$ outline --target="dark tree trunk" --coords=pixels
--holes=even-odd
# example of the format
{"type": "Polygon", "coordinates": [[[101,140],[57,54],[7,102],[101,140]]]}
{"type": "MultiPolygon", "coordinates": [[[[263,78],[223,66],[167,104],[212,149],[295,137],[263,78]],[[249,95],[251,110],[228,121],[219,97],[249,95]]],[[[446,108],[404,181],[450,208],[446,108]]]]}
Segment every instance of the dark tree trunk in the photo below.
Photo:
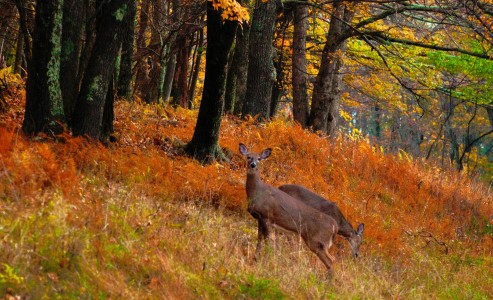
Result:
{"type": "Polygon", "coordinates": [[[330,28],[327,36],[327,40],[322,53],[322,57],[319,72],[315,82],[312,100],[312,107],[309,124],[311,125],[314,131],[321,131],[326,132],[330,135],[334,134],[337,127],[337,120],[339,116],[340,87],[341,79],[340,70],[343,63],[342,53],[344,53],[346,45],[346,40],[341,38],[343,31],[346,27],[346,23],[352,19],[353,12],[347,10],[343,1],[335,1],[333,5],[335,13],[331,16],[330,28]]]}
{"type": "Polygon", "coordinates": [[[77,0],[64,0],[63,5],[63,16],[62,39],[60,75],[60,82],[63,99],[65,116],[68,122],[70,122],[76,102],[78,90],[78,83],[76,74],[78,74],[79,68],[79,62],[82,46],[82,32],[84,21],[84,5],[83,1],[77,0]]]}
{"type": "Polygon", "coordinates": [[[127,14],[129,13],[128,8],[131,0],[113,0],[102,5],[101,12],[97,21],[97,30],[96,39],[90,59],[82,81],[81,88],[73,117],[72,128],[74,135],[79,136],[79,135],[86,136],[98,140],[107,138],[103,134],[102,122],[104,109],[110,82],[113,75],[114,68],[120,45],[122,40],[123,22],[127,14]],[[112,31],[107,29],[112,27],[112,31]]]}
{"type": "Polygon", "coordinates": [[[297,4],[294,9],[294,23],[293,42],[292,65],[293,107],[293,117],[295,121],[299,123],[302,127],[306,127],[308,124],[309,110],[309,106],[307,90],[308,86],[307,73],[306,44],[306,35],[308,28],[308,5],[297,4]]]}
{"type": "Polygon", "coordinates": [[[65,121],[64,116],[62,98],[59,78],[60,66],[60,62],[62,18],[62,0],[39,1],[36,7],[35,29],[33,36],[33,41],[32,58],[28,66],[28,76],[26,84],[26,110],[22,128],[25,133],[29,135],[34,135],[40,132],[44,132],[51,135],[60,133],[63,129],[62,125],[65,121]]]}
{"type": "Polygon", "coordinates": [[[132,89],[132,62],[134,50],[135,32],[135,27],[137,7],[137,1],[130,1],[129,12],[126,17],[124,23],[124,27],[123,40],[121,48],[121,52],[120,73],[119,71],[117,94],[121,97],[131,101],[132,89]]]}
{"type": "Polygon", "coordinates": [[[114,132],[114,128],[113,124],[114,118],[114,113],[115,91],[115,81],[111,78],[109,85],[104,106],[102,121],[102,128],[101,130],[102,134],[100,139],[105,143],[109,140],[110,135],[114,132]]]}
{"type": "Polygon", "coordinates": [[[206,163],[218,158],[222,158],[222,152],[218,144],[221,121],[224,105],[224,96],[227,68],[228,57],[233,43],[237,26],[237,22],[230,21],[221,19],[221,12],[214,9],[211,1],[207,1],[207,39],[206,66],[204,88],[196,126],[192,140],[186,145],[186,151],[198,160],[206,163]]]}
{"type": "Polygon", "coordinates": [[[274,37],[274,33],[276,18],[276,1],[266,1],[258,0],[254,11],[250,29],[249,46],[249,59],[246,100],[243,106],[243,116],[249,115],[256,116],[260,121],[269,118],[272,92],[273,85],[275,81],[276,75],[275,69],[273,63],[273,47],[272,42],[274,37]]]}
{"type": "Polygon", "coordinates": [[[190,108],[188,100],[188,79],[189,59],[190,55],[189,46],[189,40],[188,36],[181,36],[177,43],[177,49],[178,49],[176,66],[173,91],[173,104],[178,105],[185,108],[190,108]]]}
{"type": "Polygon", "coordinates": [[[17,38],[16,53],[15,57],[14,68],[13,69],[15,74],[20,74],[22,78],[26,75],[25,72],[22,67],[22,63],[24,58],[24,36],[21,30],[19,30],[17,38]]]}
{"type": "Polygon", "coordinates": [[[77,81],[79,85],[80,85],[86,69],[94,46],[96,35],[96,23],[95,19],[96,13],[96,5],[95,0],[84,0],[84,9],[83,11],[85,23],[84,32],[84,44],[83,48],[81,52],[79,64],[79,70],[77,74],[77,81]]]}
{"type": "Polygon", "coordinates": [[[238,116],[241,115],[246,95],[247,86],[248,64],[248,55],[249,51],[248,47],[249,43],[249,30],[250,26],[245,22],[238,30],[236,37],[236,45],[233,59],[232,66],[235,70],[236,75],[235,82],[235,96],[234,101],[235,101],[233,113],[238,116]]]}
{"type": "Polygon", "coordinates": [[[236,91],[236,87],[237,67],[234,63],[234,59],[236,51],[241,51],[234,45],[233,45],[230,56],[228,60],[228,68],[226,84],[225,97],[225,102],[224,113],[228,114],[232,114],[234,110],[235,105],[236,91]]]}

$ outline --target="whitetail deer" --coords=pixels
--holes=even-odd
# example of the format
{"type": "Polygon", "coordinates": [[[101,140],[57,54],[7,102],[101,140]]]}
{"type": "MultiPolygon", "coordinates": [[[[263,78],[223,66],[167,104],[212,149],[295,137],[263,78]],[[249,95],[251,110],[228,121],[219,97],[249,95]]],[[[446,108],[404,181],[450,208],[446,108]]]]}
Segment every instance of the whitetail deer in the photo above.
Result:
{"type": "Polygon", "coordinates": [[[351,246],[352,252],[354,257],[358,257],[360,245],[362,241],[362,235],[364,228],[364,223],[359,224],[357,230],[354,230],[351,224],[346,219],[336,204],[301,186],[288,184],[280,186],[279,189],[301,201],[307,205],[320,211],[332,217],[338,224],[338,234],[346,238],[351,246]]]}
{"type": "Polygon", "coordinates": [[[309,206],[278,189],[261,181],[258,169],[260,161],[269,157],[272,151],[270,148],[263,150],[261,154],[250,153],[245,145],[240,142],[239,147],[239,152],[247,158],[247,172],[246,189],[248,200],[248,211],[254,218],[258,220],[258,239],[255,258],[257,259],[264,240],[269,237],[273,225],[300,235],[310,250],[316,254],[328,269],[329,277],[332,275],[332,264],[335,259],[329,252],[335,234],[338,230],[337,222],[331,217],[309,206]]]}

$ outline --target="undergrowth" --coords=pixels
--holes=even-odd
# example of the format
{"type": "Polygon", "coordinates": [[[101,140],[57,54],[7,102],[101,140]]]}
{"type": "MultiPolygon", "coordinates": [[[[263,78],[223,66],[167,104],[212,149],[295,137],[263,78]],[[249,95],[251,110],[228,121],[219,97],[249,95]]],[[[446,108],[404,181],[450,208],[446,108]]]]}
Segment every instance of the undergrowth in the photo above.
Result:
{"type": "Polygon", "coordinates": [[[81,298],[170,299],[206,298],[211,299],[277,299],[402,298],[485,299],[493,297],[493,264],[491,258],[493,246],[493,206],[491,193],[483,183],[414,159],[405,154],[391,155],[362,139],[343,136],[330,140],[282,119],[262,125],[225,116],[222,125],[220,144],[231,158],[229,162],[203,165],[183,155],[183,146],[192,136],[197,112],[163,106],[121,102],[116,107],[116,142],[106,148],[65,134],[56,141],[44,136],[28,139],[21,134],[23,91],[9,100],[7,109],[0,118],[0,297],[16,296],[35,299],[50,298],[77,299],[81,298]],[[349,245],[338,236],[332,251],[337,258],[333,281],[327,281],[324,266],[295,236],[278,233],[264,250],[259,262],[252,261],[256,240],[256,221],[246,212],[245,173],[242,159],[237,150],[239,141],[258,151],[268,147],[274,148],[273,155],[263,163],[261,172],[264,180],[276,186],[287,183],[301,184],[338,203],[342,211],[353,224],[365,223],[364,241],[358,260],[351,259],[349,245]]]}

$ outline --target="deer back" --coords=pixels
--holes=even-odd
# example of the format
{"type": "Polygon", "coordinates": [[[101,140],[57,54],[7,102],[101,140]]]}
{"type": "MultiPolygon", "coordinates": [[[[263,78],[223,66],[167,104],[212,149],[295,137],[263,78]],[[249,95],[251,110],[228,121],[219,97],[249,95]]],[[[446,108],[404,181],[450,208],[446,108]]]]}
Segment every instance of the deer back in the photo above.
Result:
{"type": "Polygon", "coordinates": [[[338,224],[339,229],[338,233],[343,236],[349,237],[355,234],[355,231],[351,225],[344,216],[336,204],[305,188],[299,185],[295,185],[287,184],[279,187],[280,190],[288,194],[307,205],[324,213],[330,216],[335,219],[338,224]]]}

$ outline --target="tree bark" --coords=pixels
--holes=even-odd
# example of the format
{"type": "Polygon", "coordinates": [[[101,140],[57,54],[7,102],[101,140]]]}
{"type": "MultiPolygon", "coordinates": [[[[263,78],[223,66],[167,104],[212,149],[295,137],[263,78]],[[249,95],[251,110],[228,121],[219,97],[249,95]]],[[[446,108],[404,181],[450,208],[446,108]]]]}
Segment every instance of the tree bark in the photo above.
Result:
{"type": "Polygon", "coordinates": [[[85,23],[84,30],[84,44],[81,52],[79,64],[79,70],[77,74],[77,81],[79,85],[80,85],[89,61],[94,45],[96,37],[96,24],[95,20],[96,12],[96,0],[84,0],[84,9],[83,11],[85,23]]]}
{"type": "Polygon", "coordinates": [[[147,57],[148,63],[150,63],[151,67],[148,77],[144,79],[144,99],[146,103],[158,103],[159,92],[160,88],[159,84],[162,67],[161,63],[163,52],[164,26],[162,25],[165,14],[165,7],[163,1],[154,1],[152,4],[152,24],[151,39],[149,47],[151,49],[150,53],[147,57]]]}
{"type": "Polygon", "coordinates": [[[121,48],[121,54],[120,71],[118,79],[117,90],[117,94],[122,97],[130,101],[132,94],[132,62],[134,50],[135,34],[135,29],[137,6],[137,1],[130,1],[129,12],[124,22],[124,27],[123,40],[121,48]]]}
{"type": "Polygon", "coordinates": [[[205,163],[210,162],[218,158],[222,158],[222,152],[218,144],[221,121],[224,105],[224,96],[228,57],[233,43],[237,26],[237,22],[221,19],[221,12],[214,9],[211,1],[207,1],[207,37],[206,68],[203,94],[193,138],[186,146],[186,151],[195,158],[205,163]]]}
{"type": "Polygon", "coordinates": [[[340,90],[341,76],[340,72],[343,62],[342,53],[344,53],[346,45],[346,39],[341,37],[346,25],[352,18],[353,12],[347,10],[343,1],[334,1],[334,13],[331,18],[330,27],[329,31],[327,35],[327,40],[323,50],[320,68],[314,86],[312,101],[312,108],[309,123],[314,131],[321,131],[326,132],[331,136],[335,133],[339,114],[340,90]]]}
{"type": "Polygon", "coordinates": [[[137,31],[136,42],[137,49],[136,52],[136,71],[134,87],[134,93],[137,93],[141,95],[145,93],[145,83],[148,72],[147,73],[146,52],[147,54],[146,45],[146,35],[147,29],[149,25],[149,17],[151,5],[151,0],[143,0],[140,5],[138,29],[137,31]]]}
{"type": "Polygon", "coordinates": [[[163,84],[163,94],[162,96],[165,103],[168,101],[171,95],[172,88],[173,82],[175,76],[176,60],[176,54],[171,54],[168,60],[166,68],[166,71],[163,84]]]}
{"type": "Polygon", "coordinates": [[[270,115],[270,105],[273,85],[275,81],[276,75],[275,69],[273,63],[273,47],[272,42],[274,37],[274,33],[276,18],[276,1],[266,1],[258,0],[254,11],[250,29],[249,46],[249,59],[246,98],[243,108],[243,116],[249,115],[254,116],[260,121],[268,119],[270,115]]]}
{"type": "Polygon", "coordinates": [[[202,28],[197,33],[198,37],[197,42],[195,54],[195,61],[192,70],[192,75],[190,79],[189,88],[189,103],[193,104],[194,102],[196,91],[196,87],[202,60],[204,45],[204,29],[202,28]]]}
{"type": "Polygon", "coordinates": [[[248,71],[249,35],[250,26],[246,22],[240,26],[236,35],[236,45],[233,59],[232,66],[235,70],[236,75],[235,82],[235,102],[233,112],[236,116],[241,115],[246,96],[248,71]]]}
{"type": "Polygon", "coordinates": [[[108,143],[110,135],[114,132],[114,128],[113,124],[114,118],[114,113],[115,91],[115,83],[112,77],[110,80],[103,110],[101,136],[104,137],[99,139],[103,141],[103,143],[108,143]]]}
{"type": "Polygon", "coordinates": [[[293,42],[292,65],[293,108],[293,119],[303,127],[308,126],[309,111],[308,92],[307,94],[308,84],[306,50],[306,35],[308,28],[308,5],[297,4],[294,9],[294,23],[293,42]]]}
{"type": "Polygon", "coordinates": [[[241,51],[234,45],[233,45],[230,56],[228,59],[228,69],[226,82],[225,99],[225,105],[224,112],[228,114],[232,114],[234,110],[235,104],[236,92],[236,88],[237,66],[233,63],[235,63],[234,59],[236,51],[241,51]]]}
{"type": "Polygon", "coordinates": [[[16,53],[15,57],[14,68],[13,69],[15,74],[21,74],[22,78],[23,77],[27,74],[25,74],[25,70],[23,71],[22,65],[24,53],[24,36],[21,30],[19,30],[17,38],[16,53]]]}
{"type": "Polygon", "coordinates": [[[33,41],[32,58],[28,66],[28,76],[26,84],[26,109],[22,128],[25,133],[29,135],[34,135],[40,132],[44,132],[48,134],[53,135],[61,133],[63,129],[62,125],[65,121],[63,107],[59,76],[60,72],[61,35],[63,11],[62,10],[62,0],[39,1],[36,7],[35,27],[33,35],[33,41]]]}
{"type": "Polygon", "coordinates": [[[102,124],[103,114],[109,86],[112,77],[117,56],[122,39],[123,25],[123,21],[129,12],[130,0],[114,0],[102,4],[101,13],[98,19],[96,39],[90,59],[82,81],[81,88],[76,107],[74,112],[72,126],[73,134],[77,136],[87,136],[95,140],[104,139],[102,124]],[[107,29],[112,27],[112,31],[107,29]]]}
{"type": "Polygon", "coordinates": [[[78,0],[64,0],[63,5],[63,12],[62,43],[61,54],[60,77],[60,82],[63,99],[65,117],[69,123],[74,110],[77,97],[79,83],[76,75],[79,71],[79,62],[82,46],[82,41],[81,37],[84,21],[84,5],[82,1],[78,0]]]}
{"type": "Polygon", "coordinates": [[[189,58],[190,54],[189,47],[189,39],[187,35],[182,35],[177,42],[177,47],[178,51],[176,60],[176,66],[173,91],[173,104],[178,105],[184,108],[190,108],[188,100],[188,80],[189,58]]]}

